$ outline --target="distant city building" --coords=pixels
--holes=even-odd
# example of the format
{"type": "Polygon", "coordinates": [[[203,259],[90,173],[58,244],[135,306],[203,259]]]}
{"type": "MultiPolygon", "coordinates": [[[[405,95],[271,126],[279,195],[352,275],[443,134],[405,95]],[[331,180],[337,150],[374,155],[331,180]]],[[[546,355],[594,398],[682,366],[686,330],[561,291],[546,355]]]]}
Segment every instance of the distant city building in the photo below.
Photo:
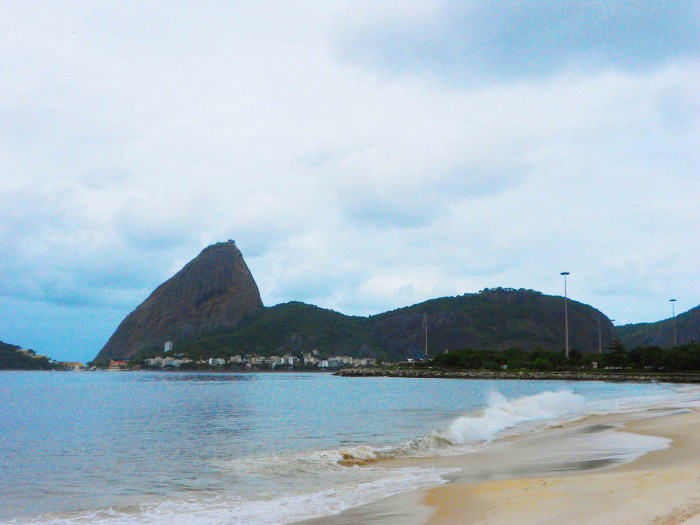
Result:
{"type": "Polygon", "coordinates": [[[292,366],[296,365],[299,361],[300,360],[296,357],[291,355],[286,355],[281,358],[280,364],[284,365],[288,365],[292,366]]]}
{"type": "Polygon", "coordinates": [[[173,347],[173,345],[172,341],[166,341],[164,345],[164,352],[167,352],[165,353],[172,351],[173,347]]]}
{"type": "Polygon", "coordinates": [[[153,368],[178,368],[184,364],[192,361],[186,358],[177,359],[172,357],[156,357],[154,358],[144,359],[144,365],[153,368]]]}
{"type": "Polygon", "coordinates": [[[225,363],[225,359],[219,358],[209,358],[208,363],[211,366],[223,366],[225,363]]]}

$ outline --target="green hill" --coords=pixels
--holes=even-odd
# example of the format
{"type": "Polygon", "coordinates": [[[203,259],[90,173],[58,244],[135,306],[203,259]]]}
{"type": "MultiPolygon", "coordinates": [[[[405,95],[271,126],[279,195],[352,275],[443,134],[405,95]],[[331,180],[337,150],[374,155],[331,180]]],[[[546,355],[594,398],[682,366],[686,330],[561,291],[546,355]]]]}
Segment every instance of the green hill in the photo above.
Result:
{"type": "MultiPolygon", "coordinates": [[[[429,353],[472,348],[478,349],[499,350],[515,347],[530,351],[538,348],[561,352],[565,346],[564,325],[564,298],[546,295],[535,291],[496,288],[455,297],[445,297],[369,317],[348,316],[337,312],[298,302],[292,302],[265,308],[245,318],[237,327],[189,340],[176,346],[175,350],[192,358],[246,354],[270,355],[297,354],[317,349],[324,355],[368,356],[383,359],[401,359],[423,356],[425,343],[424,317],[426,313],[429,353]]],[[[584,353],[598,350],[599,321],[602,329],[602,343],[605,348],[612,343],[612,324],[606,316],[590,306],[569,300],[570,348],[584,353]]]]}
{"type": "MultiPolygon", "coordinates": [[[[640,346],[658,346],[664,348],[673,346],[674,338],[674,322],[672,318],[652,323],[627,324],[617,328],[617,335],[627,348],[634,348],[640,346]]],[[[676,341],[679,346],[700,340],[700,305],[686,312],[676,316],[676,341]]]]}
{"type": "MultiPolygon", "coordinates": [[[[378,341],[388,347],[391,354],[407,355],[412,352],[420,355],[424,345],[423,314],[428,314],[428,346],[436,352],[469,348],[501,350],[513,347],[530,351],[539,348],[547,350],[559,351],[565,348],[564,297],[549,296],[533,290],[496,288],[483,290],[479,293],[436,299],[373,317],[373,334],[378,341]]],[[[569,299],[569,326],[570,348],[584,353],[598,350],[598,329],[600,321],[603,347],[608,346],[612,343],[612,324],[606,316],[592,307],[569,299]]]]}
{"type": "Polygon", "coordinates": [[[49,370],[56,367],[46,356],[39,356],[32,350],[24,350],[19,346],[6,343],[0,341],[0,370],[49,370]]]}
{"type": "Polygon", "coordinates": [[[343,315],[337,312],[299,302],[290,302],[267,308],[248,317],[234,329],[200,337],[178,345],[177,350],[192,357],[208,357],[214,355],[256,354],[263,355],[308,352],[317,349],[327,354],[375,355],[381,350],[371,337],[366,318],[343,315]]]}

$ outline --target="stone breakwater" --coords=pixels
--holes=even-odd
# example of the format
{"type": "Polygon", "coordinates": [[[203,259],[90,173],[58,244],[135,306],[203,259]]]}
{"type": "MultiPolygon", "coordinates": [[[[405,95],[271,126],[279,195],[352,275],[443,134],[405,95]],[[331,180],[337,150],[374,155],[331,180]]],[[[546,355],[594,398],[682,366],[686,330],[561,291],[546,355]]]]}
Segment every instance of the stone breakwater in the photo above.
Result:
{"type": "Polygon", "coordinates": [[[478,370],[451,370],[416,368],[388,369],[366,369],[352,368],[338,371],[334,375],[345,377],[384,377],[417,378],[477,379],[532,380],[604,381],[611,382],[652,382],[675,383],[700,383],[700,374],[680,374],[610,373],[591,373],[571,371],[567,372],[541,372],[537,371],[523,372],[492,371],[478,370]]]}

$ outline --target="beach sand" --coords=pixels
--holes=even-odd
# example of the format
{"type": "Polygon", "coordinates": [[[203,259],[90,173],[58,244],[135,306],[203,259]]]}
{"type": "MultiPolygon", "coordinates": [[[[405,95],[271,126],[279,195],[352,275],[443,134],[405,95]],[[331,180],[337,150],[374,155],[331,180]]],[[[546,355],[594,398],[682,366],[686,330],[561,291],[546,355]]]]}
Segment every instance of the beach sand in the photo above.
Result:
{"type": "Polygon", "coordinates": [[[662,436],[673,440],[669,448],[648,453],[633,462],[604,469],[560,476],[542,476],[475,483],[456,483],[428,490],[423,502],[436,510],[426,522],[430,524],[516,524],[523,525],[566,523],[611,524],[700,525],[700,413],[695,410],[686,413],[659,416],[625,423],[625,430],[644,435],[662,436]]]}
{"type": "Polygon", "coordinates": [[[305,522],[309,524],[344,524],[373,523],[389,525],[450,524],[488,525],[603,524],[700,525],[700,412],[695,409],[678,410],[674,407],[659,407],[637,413],[595,416],[559,427],[502,440],[476,452],[459,456],[387,461],[388,468],[423,468],[454,469],[446,477],[450,482],[444,485],[402,494],[331,516],[305,522]],[[622,448],[640,449],[665,447],[636,457],[627,457],[620,463],[622,448]]]}

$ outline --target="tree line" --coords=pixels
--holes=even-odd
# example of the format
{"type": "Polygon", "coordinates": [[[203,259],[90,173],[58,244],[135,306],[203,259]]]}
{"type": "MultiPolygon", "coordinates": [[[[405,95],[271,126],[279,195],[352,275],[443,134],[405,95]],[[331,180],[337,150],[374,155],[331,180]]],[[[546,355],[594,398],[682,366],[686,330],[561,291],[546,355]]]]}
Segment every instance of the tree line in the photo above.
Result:
{"type": "Polygon", "coordinates": [[[602,353],[591,353],[583,354],[575,349],[570,351],[570,356],[568,360],[563,351],[559,352],[540,349],[529,352],[516,348],[501,350],[482,350],[468,349],[436,355],[432,361],[434,366],[450,369],[523,370],[549,371],[554,370],[593,369],[635,370],[667,372],[683,372],[700,371],[700,343],[691,343],[671,348],[662,348],[658,346],[637,347],[628,351],[620,341],[616,341],[602,353]]]}

